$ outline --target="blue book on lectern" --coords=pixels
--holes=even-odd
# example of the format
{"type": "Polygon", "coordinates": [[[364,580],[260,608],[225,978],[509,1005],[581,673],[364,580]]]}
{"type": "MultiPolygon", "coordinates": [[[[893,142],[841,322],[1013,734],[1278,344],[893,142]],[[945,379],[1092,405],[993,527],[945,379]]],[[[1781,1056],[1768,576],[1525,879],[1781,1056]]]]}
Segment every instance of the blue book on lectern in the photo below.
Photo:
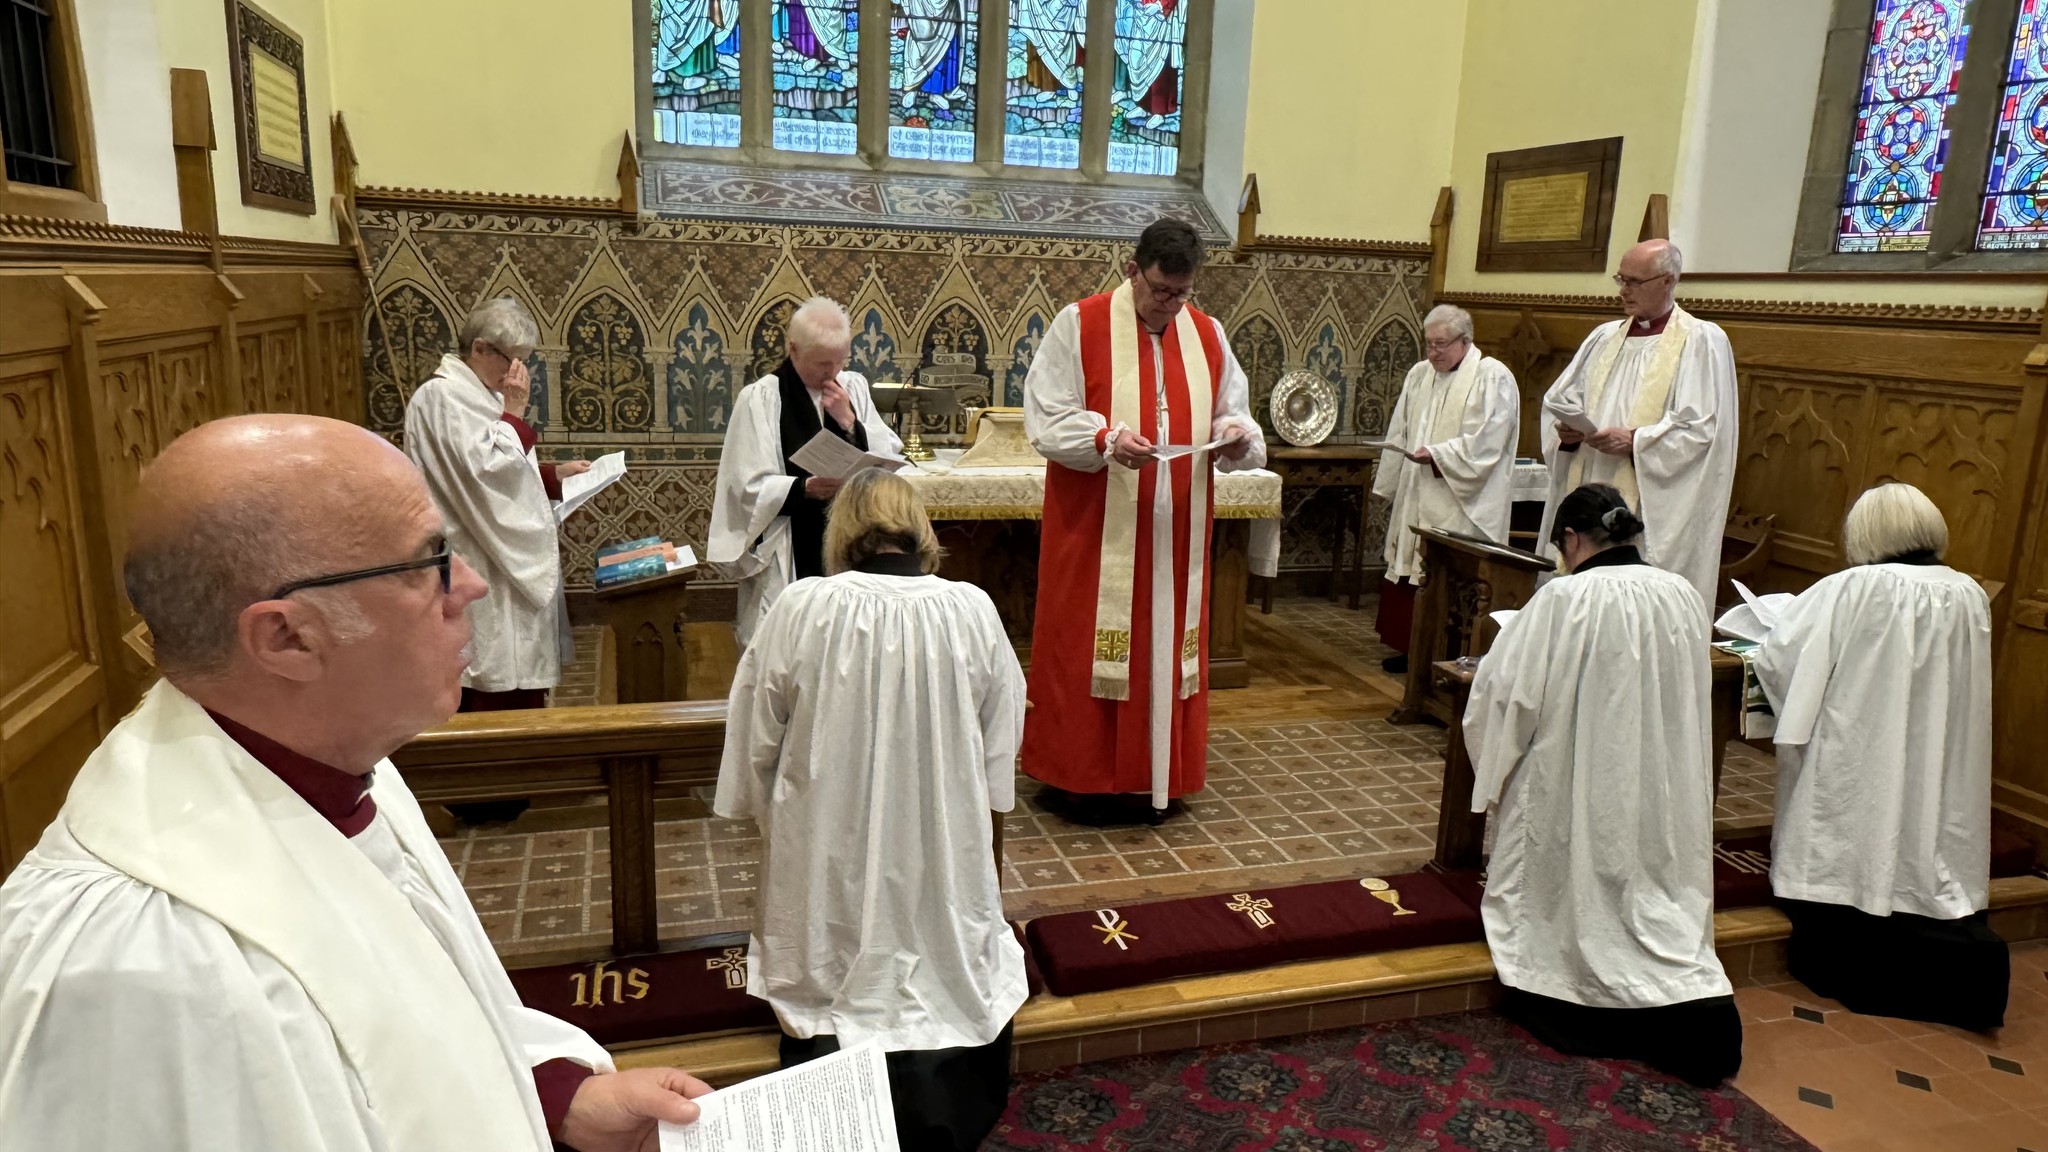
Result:
{"type": "Polygon", "coordinates": [[[615,544],[599,549],[595,554],[595,559],[600,562],[608,556],[661,544],[664,540],[659,536],[649,536],[615,544]]]}
{"type": "Polygon", "coordinates": [[[594,578],[595,587],[604,588],[649,577],[665,574],[668,570],[666,558],[660,553],[598,568],[594,578]]]}

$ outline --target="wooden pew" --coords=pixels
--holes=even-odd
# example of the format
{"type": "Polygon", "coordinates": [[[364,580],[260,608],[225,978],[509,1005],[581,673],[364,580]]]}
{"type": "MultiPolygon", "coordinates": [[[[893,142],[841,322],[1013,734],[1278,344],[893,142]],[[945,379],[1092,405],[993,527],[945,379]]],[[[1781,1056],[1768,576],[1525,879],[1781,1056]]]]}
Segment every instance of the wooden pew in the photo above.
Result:
{"type": "Polygon", "coordinates": [[[422,804],[603,793],[609,801],[613,950],[621,955],[654,951],[658,943],[655,886],[655,794],[657,787],[715,784],[724,742],[726,711],[725,701],[691,701],[457,714],[444,724],[420,734],[391,757],[422,804]]]}

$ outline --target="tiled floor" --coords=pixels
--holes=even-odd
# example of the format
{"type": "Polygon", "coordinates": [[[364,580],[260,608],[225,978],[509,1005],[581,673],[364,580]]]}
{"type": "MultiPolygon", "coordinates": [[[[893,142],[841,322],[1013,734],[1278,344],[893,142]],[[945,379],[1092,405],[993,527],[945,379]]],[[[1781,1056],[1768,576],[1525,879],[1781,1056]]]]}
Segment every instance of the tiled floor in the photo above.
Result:
{"type": "MultiPolygon", "coordinates": [[[[1277,601],[1271,617],[1257,615],[1247,646],[1254,686],[1213,695],[1209,782],[1163,827],[1099,830],[1069,824],[1036,804],[1037,784],[1019,775],[1019,808],[1005,821],[1004,907],[1013,918],[1169,897],[1409,871],[1422,865],[1434,848],[1445,732],[1432,725],[1395,726],[1385,719],[1401,687],[1381,673],[1370,598],[1357,613],[1318,598],[1277,601]]],[[[494,941],[508,957],[602,945],[610,933],[608,858],[601,805],[587,810],[586,827],[527,832],[519,824],[472,830],[444,842],[494,941]]],[[[747,929],[755,912],[761,844],[752,823],[707,819],[674,820],[658,825],[657,897],[661,931],[672,940],[747,929]]],[[[1742,745],[1730,745],[1717,825],[1725,829],[1769,822],[1773,765],[1742,745]]],[[[577,823],[556,809],[549,824],[577,823]]]]}
{"type": "Polygon", "coordinates": [[[1736,994],[1744,1022],[1744,1065],[1735,1085],[1826,1152],[2048,1152],[2048,941],[2012,948],[2012,986],[2006,1026],[1991,1037],[1945,1027],[1856,1015],[1794,983],[1740,989],[1736,994]]]}

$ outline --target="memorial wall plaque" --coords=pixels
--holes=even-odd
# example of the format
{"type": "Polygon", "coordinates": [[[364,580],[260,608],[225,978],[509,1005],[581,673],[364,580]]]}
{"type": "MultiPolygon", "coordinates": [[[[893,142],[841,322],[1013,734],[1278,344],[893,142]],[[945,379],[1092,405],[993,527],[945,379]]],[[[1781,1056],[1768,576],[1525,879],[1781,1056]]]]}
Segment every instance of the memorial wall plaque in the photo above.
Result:
{"type": "Polygon", "coordinates": [[[231,80],[237,130],[238,164],[244,204],[312,216],[317,211],[306,90],[304,47],[300,38],[263,10],[244,0],[226,0],[231,80]]]}
{"type": "Polygon", "coordinates": [[[1476,267],[1477,271],[1605,271],[1622,140],[1618,137],[1489,154],[1476,267]]]}

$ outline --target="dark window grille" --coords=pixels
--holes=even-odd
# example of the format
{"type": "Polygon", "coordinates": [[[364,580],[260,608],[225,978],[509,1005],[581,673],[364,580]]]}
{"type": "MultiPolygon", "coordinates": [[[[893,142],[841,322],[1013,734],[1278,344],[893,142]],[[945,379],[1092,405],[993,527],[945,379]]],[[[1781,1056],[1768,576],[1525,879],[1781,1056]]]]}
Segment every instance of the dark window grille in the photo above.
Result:
{"type": "Polygon", "coordinates": [[[54,19],[49,0],[0,0],[0,150],[4,150],[5,174],[9,181],[56,187],[69,187],[74,166],[59,128],[57,105],[49,61],[54,19]]]}

